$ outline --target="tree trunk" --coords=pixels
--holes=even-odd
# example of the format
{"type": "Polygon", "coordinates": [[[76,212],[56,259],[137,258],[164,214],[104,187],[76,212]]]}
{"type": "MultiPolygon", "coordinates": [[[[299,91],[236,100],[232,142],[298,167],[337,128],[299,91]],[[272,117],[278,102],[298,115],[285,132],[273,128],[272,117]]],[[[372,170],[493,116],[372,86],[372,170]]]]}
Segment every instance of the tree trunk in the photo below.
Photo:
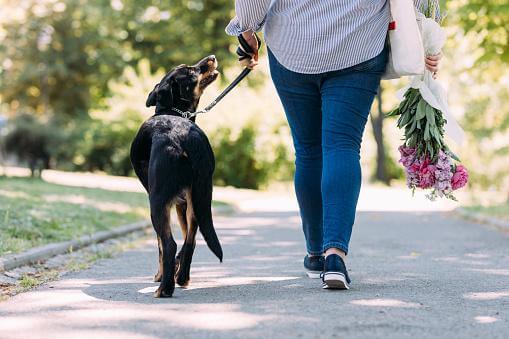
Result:
{"type": "Polygon", "coordinates": [[[370,118],[377,147],[376,162],[376,168],[374,176],[374,180],[382,182],[388,185],[390,184],[390,179],[387,172],[387,163],[384,140],[383,131],[384,114],[382,106],[382,87],[380,86],[377,96],[377,114],[370,114],[370,118]]]}

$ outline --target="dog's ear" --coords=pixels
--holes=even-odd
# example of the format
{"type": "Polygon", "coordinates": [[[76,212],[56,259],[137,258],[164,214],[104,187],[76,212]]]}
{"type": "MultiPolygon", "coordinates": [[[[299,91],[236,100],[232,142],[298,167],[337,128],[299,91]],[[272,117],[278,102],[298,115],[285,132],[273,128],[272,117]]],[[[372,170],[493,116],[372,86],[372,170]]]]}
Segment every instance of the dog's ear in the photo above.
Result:
{"type": "Polygon", "coordinates": [[[172,107],[173,103],[173,99],[172,86],[173,81],[170,80],[169,83],[165,82],[159,85],[157,92],[157,104],[158,106],[167,107],[172,107]]]}
{"type": "Polygon", "coordinates": [[[159,86],[159,84],[158,83],[150,93],[146,101],[146,107],[148,107],[155,106],[157,102],[157,94],[159,86]]]}
{"type": "Polygon", "coordinates": [[[170,83],[166,82],[158,83],[149,95],[146,102],[146,107],[156,106],[156,105],[164,107],[171,107],[173,103],[173,95],[171,87],[172,80],[170,83]]]}

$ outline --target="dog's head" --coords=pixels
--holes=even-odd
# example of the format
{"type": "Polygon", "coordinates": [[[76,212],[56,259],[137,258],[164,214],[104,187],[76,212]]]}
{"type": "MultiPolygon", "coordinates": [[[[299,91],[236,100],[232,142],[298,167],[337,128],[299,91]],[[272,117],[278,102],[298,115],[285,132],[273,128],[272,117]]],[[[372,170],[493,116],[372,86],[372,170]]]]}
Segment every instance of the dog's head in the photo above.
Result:
{"type": "Polygon", "coordinates": [[[217,70],[217,61],[214,55],[206,57],[193,66],[189,66],[184,64],[177,67],[166,74],[160,82],[155,87],[149,95],[146,102],[146,107],[157,106],[156,113],[158,109],[169,109],[178,106],[184,109],[196,109],[199,99],[205,88],[217,79],[219,73],[217,70]]]}

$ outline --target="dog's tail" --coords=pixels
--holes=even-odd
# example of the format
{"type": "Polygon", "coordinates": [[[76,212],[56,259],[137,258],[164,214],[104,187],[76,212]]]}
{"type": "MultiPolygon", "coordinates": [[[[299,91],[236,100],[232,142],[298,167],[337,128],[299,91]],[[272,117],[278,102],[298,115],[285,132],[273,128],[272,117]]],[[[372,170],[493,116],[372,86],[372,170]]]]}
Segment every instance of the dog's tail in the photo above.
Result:
{"type": "Polygon", "coordinates": [[[192,189],[192,202],[194,214],[196,218],[200,232],[211,251],[218,257],[221,262],[223,258],[223,251],[214,227],[211,210],[212,190],[212,179],[211,177],[207,180],[199,180],[199,183],[195,182],[192,189]]]}
{"type": "Polygon", "coordinates": [[[193,172],[192,201],[194,213],[197,220],[199,229],[205,241],[210,249],[218,258],[222,263],[223,255],[223,251],[214,227],[211,210],[212,196],[212,177],[215,165],[215,162],[212,149],[205,134],[196,127],[189,132],[189,136],[183,146],[188,158],[191,163],[193,172]]]}

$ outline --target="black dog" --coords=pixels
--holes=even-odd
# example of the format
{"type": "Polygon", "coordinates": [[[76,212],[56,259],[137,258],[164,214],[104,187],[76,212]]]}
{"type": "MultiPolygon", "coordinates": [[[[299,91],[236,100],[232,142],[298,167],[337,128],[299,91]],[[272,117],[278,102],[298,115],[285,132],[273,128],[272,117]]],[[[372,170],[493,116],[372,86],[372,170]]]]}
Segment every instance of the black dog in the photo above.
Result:
{"type": "Polygon", "coordinates": [[[156,106],[155,114],[142,125],[131,146],[130,158],[133,168],[149,195],[152,224],[157,234],[159,249],[159,270],[154,279],[161,283],[154,297],[171,297],[176,283],[185,287],[190,279],[190,267],[195,246],[195,237],[198,228],[201,232],[209,248],[222,261],[222,249],[214,228],[211,211],[212,191],[212,177],[215,166],[214,154],[206,135],[195,123],[195,118],[187,119],[182,117],[177,110],[195,112],[201,95],[206,87],[218,77],[216,58],[210,55],[193,66],[181,65],[168,73],[164,77],[149,95],[146,103],[147,107],[156,106]],[[185,241],[176,258],[177,245],[170,230],[169,210],[175,204],[179,221],[185,241]]]}

